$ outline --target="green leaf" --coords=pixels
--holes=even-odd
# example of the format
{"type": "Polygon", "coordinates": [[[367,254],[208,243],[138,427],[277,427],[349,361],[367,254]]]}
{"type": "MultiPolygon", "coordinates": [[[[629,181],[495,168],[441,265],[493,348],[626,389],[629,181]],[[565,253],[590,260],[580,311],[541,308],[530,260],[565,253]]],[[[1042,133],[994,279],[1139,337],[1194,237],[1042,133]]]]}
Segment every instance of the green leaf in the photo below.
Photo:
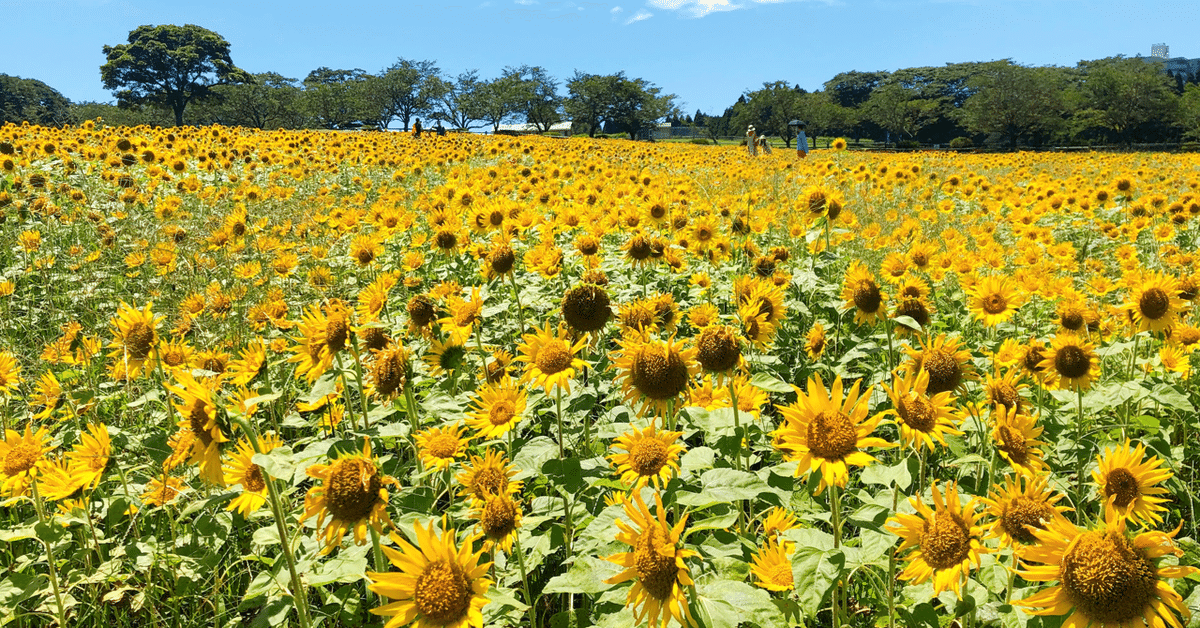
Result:
{"type": "Polygon", "coordinates": [[[695,532],[705,530],[719,530],[730,529],[736,524],[738,517],[737,512],[731,512],[723,515],[720,515],[689,523],[686,530],[685,534],[689,535],[695,532]]]}
{"type": "Polygon", "coordinates": [[[265,454],[255,454],[250,461],[257,465],[271,477],[288,481],[292,480],[297,467],[291,447],[286,445],[276,448],[265,454]]]}
{"type": "Polygon", "coordinates": [[[580,556],[571,566],[566,573],[553,578],[544,586],[543,593],[597,594],[610,588],[615,585],[605,584],[604,580],[610,579],[621,572],[620,566],[605,560],[590,556],[580,556]]]}
{"type": "Polygon", "coordinates": [[[556,485],[570,493],[577,493],[583,485],[582,467],[578,458],[571,457],[564,459],[553,458],[545,462],[541,467],[541,472],[556,485]]]}
{"type": "Polygon", "coordinates": [[[892,319],[895,323],[914,331],[919,332],[923,331],[921,325],[914,319],[912,317],[901,315],[902,316],[897,316],[892,319]]]}
{"type": "MultiPolygon", "coordinates": [[[[834,583],[842,576],[845,569],[845,556],[841,549],[825,548],[825,538],[812,536],[811,540],[820,542],[821,544],[803,545],[797,540],[797,548],[792,557],[793,577],[801,608],[807,617],[815,616],[822,606],[834,583]]],[[[832,546],[832,536],[827,543],[832,546]]]]}
{"type": "Polygon", "coordinates": [[[765,590],[752,586],[745,582],[730,580],[716,580],[697,586],[697,597],[699,604],[710,620],[706,625],[710,628],[735,628],[747,621],[762,627],[769,627],[781,625],[784,618],[778,607],[772,603],[770,594],[765,590]]]}
{"type": "Polygon", "coordinates": [[[720,408],[710,411],[702,408],[688,407],[680,414],[685,417],[688,424],[704,433],[706,442],[713,443],[719,436],[733,435],[735,422],[732,408],[720,408]]]}
{"type": "Polygon", "coordinates": [[[690,450],[683,454],[680,459],[681,469],[685,471],[693,472],[712,468],[715,460],[715,452],[712,448],[702,446],[690,450]]]}
{"type": "Polygon", "coordinates": [[[1190,413],[1196,410],[1187,397],[1172,385],[1166,383],[1162,383],[1155,387],[1151,392],[1150,397],[1162,405],[1184,412],[1190,413]]]}
{"type": "Polygon", "coordinates": [[[794,393],[792,386],[768,373],[760,373],[753,374],[749,383],[758,388],[768,392],[783,394],[794,393]]]}
{"type": "Polygon", "coordinates": [[[895,486],[902,490],[907,489],[913,482],[907,459],[890,466],[879,464],[868,466],[862,471],[861,479],[864,484],[871,484],[885,486],[895,486]]]}
{"type": "Polygon", "coordinates": [[[708,470],[701,477],[701,493],[681,493],[676,500],[682,505],[703,509],[716,504],[755,499],[760,493],[771,492],[770,487],[761,479],[751,473],[724,468],[708,470]]]}

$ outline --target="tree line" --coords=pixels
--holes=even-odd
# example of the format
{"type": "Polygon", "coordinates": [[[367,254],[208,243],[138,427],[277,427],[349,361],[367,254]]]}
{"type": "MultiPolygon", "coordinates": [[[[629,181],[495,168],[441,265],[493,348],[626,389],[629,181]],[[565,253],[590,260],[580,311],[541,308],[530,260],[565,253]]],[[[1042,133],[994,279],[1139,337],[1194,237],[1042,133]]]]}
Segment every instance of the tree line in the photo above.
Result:
{"type": "Polygon", "coordinates": [[[748,90],[720,115],[680,113],[678,99],[645,79],[626,76],[624,72],[602,75],[578,71],[561,82],[541,66],[504,67],[498,76],[484,79],[476,69],[449,76],[432,60],[399,59],[375,73],[355,69],[316,68],[301,80],[272,72],[251,74],[234,65],[228,42],[217,33],[194,25],[138,26],[125,43],[103,48],[107,60],[100,70],[102,83],[116,96],[116,103],[72,103],[41,81],[0,75],[0,121],[59,125],[102,117],[110,124],[194,125],[221,124],[259,128],[410,129],[415,118],[424,118],[459,130],[498,129],[507,122],[523,122],[543,133],[559,122],[571,121],[573,133],[627,133],[631,138],[660,120],[701,128],[712,137],[740,136],[752,123],[760,134],[781,136],[790,147],[796,119],[807,123],[810,135],[842,136],[879,142],[966,145],[985,143],[1012,146],[1068,143],[1167,142],[1200,138],[1200,80],[1195,74],[1170,74],[1156,61],[1119,57],[1081,62],[1074,67],[1020,65],[1007,60],[883,71],[839,73],[813,93],[785,81],[765,83],[761,89],[748,90]]]}

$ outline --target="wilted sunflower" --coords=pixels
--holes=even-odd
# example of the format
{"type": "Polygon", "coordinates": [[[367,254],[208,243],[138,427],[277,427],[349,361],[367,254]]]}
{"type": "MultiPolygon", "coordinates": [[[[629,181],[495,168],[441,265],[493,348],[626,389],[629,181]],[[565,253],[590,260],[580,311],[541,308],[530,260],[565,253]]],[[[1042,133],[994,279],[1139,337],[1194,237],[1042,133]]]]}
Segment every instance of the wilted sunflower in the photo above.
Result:
{"type": "Polygon", "coordinates": [[[325,309],[315,305],[307,307],[297,328],[302,335],[295,339],[296,344],[289,348],[294,355],[288,361],[297,363],[296,371],[297,375],[304,375],[310,383],[314,382],[332,366],[336,354],[346,348],[351,340],[351,312],[338,301],[333,301],[325,309]]]}
{"type": "Polygon", "coordinates": [[[807,475],[815,470],[820,473],[819,495],[829,485],[843,487],[847,484],[849,466],[867,466],[877,460],[862,450],[868,447],[889,447],[894,446],[881,438],[869,437],[883,419],[883,412],[868,418],[871,388],[860,395],[861,380],[855,382],[851,389],[843,396],[843,382],[840,376],[833,382],[832,389],[827,391],[819,375],[808,380],[807,391],[794,387],[798,401],[780,409],[784,422],[774,433],[776,446],[784,452],[785,459],[798,461],[795,476],[807,475]]]}
{"type": "Polygon", "coordinates": [[[472,401],[474,405],[473,411],[467,413],[467,426],[477,431],[478,438],[487,439],[502,438],[519,423],[526,408],[526,391],[510,378],[505,377],[497,382],[487,384],[476,392],[472,401]]]}
{"type": "Polygon", "coordinates": [[[685,391],[690,380],[700,369],[696,361],[696,349],[675,341],[674,337],[665,341],[653,340],[644,334],[640,336],[628,336],[620,341],[620,350],[612,355],[612,363],[621,380],[625,399],[631,403],[641,400],[641,411],[652,409],[661,415],[666,413],[668,402],[675,399],[685,391]]]}
{"type": "Polygon", "coordinates": [[[1024,579],[1035,582],[1057,581],[1056,585],[1017,602],[1032,614],[1047,616],[1067,616],[1063,626],[1140,628],[1146,626],[1177,628],[1182,625],[1175,613],[1187,617],[1189,612],[1181,597],[1166,580],[1186,577],[1197,572],[1195,567],[1159,564],[1158,559],[1168,554],[1183,556],[1172,540],[1176,532],[1147,531],[1129,538],[1124,517],[1109,518],[1101,529],[1082,530],[1062,516],[1053,518],[1045,530],[1032,530],[1040,543],[1024,547],[1019,557],[1026,570],[1018,572],[1024,579]]]}
{"type": "Polygon", "coordinates": [[[393,399],[402,392],[408,377],[409,367],[407,348],[398,343],[393,343],[382,349],[373,351],[373,357],[368,368],[370,380],[369,392],[378,398],[388,400],[393,399]]]}
{"type": "Polygon", "coordinates": [[[230,376],[230,383],[236,386],[246,386],[262,372],[266,365],[266,346],[259,338],[248,343],[246,347],[241,350],[239,358],[230,362],[225,372],[230,376]]]}
{"type": "Polygon", "coordinates": [[[787,548],[776,539],[770,538],[765,546],[759,548],[752,558],[752,563],[750,567],[750,575],[756,579],[754,585],[772,591],[791,591],[794,587],[794,580],[791,562],[787,548]]]}
{"type": "Polygon", "coordinates": [[[472,553],[474,537],[465,539],[461,546],[456,545],[457,530],[445,528],[445,519],[441,536],[435,533],[433,520],[425,527],[414,521],[417,546],[413,546],[394,531],[390,536],[398,550],[384,544],[382,549],[398,572],[366,572],[370,591],[395,601],[371,610],[373,614],[391,617],[384,628],[395,628],[411,624],[416,628],[480,628],[484,625],[481,610],[490,600],[485,596],[492,583],[486,576],[491,562],[479,562],[484,550],[472,553]]]}
{"type": "Polygon", "coordinates": [[[999,275],[990,275],[982,279],[969,290],[967,307],[974,317],[981,321],[986,326],[994,326],[1011,318],[1022,304],[1024,299],[1021,292],[1010,278],[999,275]]]}
{"type": "Polygon", "coordinates": [[[24,495],[32,478],[38,473],[38,467],[45,459],[45,454],[53,449],[49,442],[49,429],[43,426],[34,432],[31,424],[27,424],[24,435],[12,429],[5,430],[5,441],[0,442],[0,461],[3,461],[3,466],[0,470],[1,476],[0,493],[12,498],[24,495]]]}
{"type": "Polygon", "coordinates": [[[617,438],[613,444],[614,453],[608,456],[610,460],[615,466],[622,482],[636,491],[652,482],[656,488],[662,488],[670,479],[673,474],[680,472],[679,457],[684,450],[684,446],[680,440],[683,432],[667,431],[658,431],[654,421],[648,427],[640,431],[635,428],[617,438]]]}
{"type": "Polygon", "coordinates": [[[406,303],[406,311],[409,316],[408,332],[413,335],[420,335],[429,333],[431,324],[437,317],[437,306],[435,300],[426,294],[416,294],[406,303]]]}
{"type": "Polygon", "coordinates": [[[1101,364],[1095,352],[1094,344],[1070,333],[1057,334],[1052,340],[1050,349],[1039,365],[1044,375],[1044,381],[1049,388],[1056,389],[1085,390],[1090,387],[1092,379],[1099,376],[1101,364]]]}
{"type": "Polygon", "coordinates": [[[651,238],[641,233],[635,233],[620,249],[625,252],[625,258],[635,268],[639,267],[652,262],[653,243],[651,238]]]}
{"type": "Polygon", "coordinates": [[[1037,425],[1037,420],[1035,416],[1022,413],[1013,408],[998,406],[993,408],[992,415],[994,423],[992,433],[993,442],[1000,455],[1012,465],[1014,469],[1023,474],[1035,475],[1046,469],[1042,451],[1039,447],[1045,443],[1036,439],[1043,433],[1043,428],[1037,425]]]}
{"type": "Polygon", "coordinates": [[[961,503],[956,482],[946,487],[944,500],[936,481],[931,488],[934,505],[932,511],[919,497],[910,497],[910,503],[918,514],[897,513],[889,519],[887,528],[903,540],[898,552],[912,548],[906,557],[908,564],[899,577],[917,584],[933,579],[935,596],[949,589],[961,598],[961,588],[968,579],[972,562],[978,567],[981,555],[990,552],[982,544],[983,532],[978,523],[980,514],[976,512],[976,499],[972,498],[966,505],[961,503]]]}
{"type": "Polygon", "coordinates": [[[153,353],[158,343],[157,327],[159,322],[163,317],[154,315],[150,301],[141,311],[121,301],[116,317],[110,321],[114,338],[108,347],[114,350],[108,355],[124,366],[124,377],[134,378],[139,375],[146,361],[154,358],[153,353]]]}
{"type": "Polygon", "coordinates": [[[874,324],[886,316],[886,303],[887,297],[881,290],[875,280],[874,276],[864,263],[856,259],[851,265],[845,277],[841,297],[855,312],[855,322],[859,324],[874,324]]]}
{"type": "Polygon", "coordinates": [[[635,580],[627,596],[626,605],[633,608],[635,623],[640,624],[648,619],[651,628],[668,625],[672,619],[681,625],[696,626],[688,606],[686,588],[694,585],[684,559],[697,555],[695,551],[680,548],[679,543],[687,521],[686,514],[671,528],[666,521],[666,510],[658,493],[654,492],[657,517],[650,513],[639,491],[635,491],[631,499],[624,501],[624,511],[632,525],[619,518],[615,523],[620,530],[615,539],[630,546],[633,551],[612,555],[605,559],[624,568],[621,573],[605,581],[609,585],[635,580]]]}
{"type": "Polygon", "coordinates": [[[604,288],[593,284],[584,283],[575,286],[564,294],[561,304],[561,313],[567,324],[577,331],[583,333],[596,332],[602,329],[612,315],[608,293],[604,288]]]}
{"type": "Polygon", "coordinates": [[[1107,508],[1114,509],[1118,515],[1135,523],[1150,524],[1160,522],[1163,518],[1157,513],[1167,511],[1161,504],[1170,500],[1163,497],[1168,491],[1159,485],[1173,476],[1173,472],[1156,456],[1146,457],[1146,448],[1142,443],[1131,449],[1131,442],[1127,440],[1120,447],[1105,447],[1104,454],[1098,457],[1098,468],[1091,473],[1107,508]]]}
{"type": "Polygon", "coordinates": [[[923,445],[931,451],[935,449],[935,441],[946,446],[944,434],[962,435],[955,427],[962,419],[953,409],[953,394],[948,391],[931,395],[927,393],[929,380],[928,370],[915,371],[907,370],[902,377],[895,378],[893,386],[884,385],[894,408],[889,411],[897,417],[902,439],[905,444],[917,450],[923,445]]]}
{"type": "Polygon", "coordinates": [[[201,476],[205,481],[218,486],[224,486],[220,456],[220,444],[228,441],[217,419],[218,408],[214,399],[214,392],[210,384],[196,380],[189,371],[181,371],[176,374],[176,385],[164,384],[165,388],[181,399],[174,405],[179,415],[179,438],[174,440],[176,448],[175,455],[199,466],[201,476]]]}
{"type": "MultiPolygon", "coordinates": [[[[269,496],[263,471],[252,459],[256,452],[249,440],[243,438],[238,442],[236,451],[223,467],[226,486],[240,485],[243,491],[227,505],[226,510],[240,512],[245,518],[261,507],[269,496]]],[[[273,434],[267,434],[259,438],[261,453],[266,454],[280,446],[282,442],[279,437],[273,434]]]]}
{"type": "Polygon", "coordinates": [[[456,477],[461,486],[460,495],[470,498],[472,504],[477,505],[483,502],[488,495],[495,495],[503,493],[512,494],[519,492],[523,482],[511,480],[519,472],[515,467],[509,464],[505,454],[493,449],[488,449],[483,457],[472,455],[469,463],[464,464],[462,470],[456,477]]]}
{"type": "Polygon", "coordinates": [[[441,470],[447,469],[453,460],[463,456],[469,439],[462,439],[462,432],[466,429],[460,422],[451,426],[430,428],[416,433],[415,438],[421,460],[426,467],[441,470]]]}
{"type": "Polygon", "coordinates": [[[305,471],[308,476],[322,481],[321,485],[310,488],[305,497],[305,508],[302,521],[317,515],[317,529],[325,527],[321,534],[323,547],[320,553],[327,554],[340,545],[347,531],[352,532],[356,545],[365,544],[368,524],[379,532],[385,522],[393,526],[386,510],[389,495],[385,485],[399,486],[397,481],[381,472],[373,459],[370,439],[365,438],[362,452],[344,454],[329,464],[310,465],[305,471]],[[330,522],[325,525],[326,517],[330,522]]]}
{"type": "Polygon", "coordinates": [[[586,346],[586,337],[572,345],[565,330],[560,329],[555,333],[548,322],[541,331],[523,336],[524,343],[519,346],[520,355],[516,360],[526,363],[524,379],[541,388],[548,393],[556,389],[561,389],[570,394],[570,381],[575,375],[576,371],[585,367],[586,363],[575,355],[586,346]]]}
{"type": "Polygon", "coordinates": [[[953,391],[966,379],[976,379],[969,350],[962,348],[959,337],[948,337],[944,334],[940,334],[931,341],[925,338],[920,339],[921,349],[911,348],[906,349],[910,359],[904,367],[910,371],[926,370],[929,374],[928,394],[934,395],[942,392],[953,391]]]}
{"type": "Polygon", "coordinates": [[[991,523],[987,526],[990,536],[1000,539],[1001,547],[1034,544],[1037,540],[1033,533],[1034,529],[1045,529],[1053,519],[1061,513],[1071,509],[1057,504],[1065,495],[1053,492],[1048,487],[1049,475],[1009,475],[1004,485],[993,485],[990,496],[981,500],[988,508],[983,512],[991,518],[991,523]]]}
{"type": "Polygon", "coordinates": [[[1154,273],[1137,280],[1131,289],[1129,302],[1124,305],[1138,331],[1162,332],[1173,327],[1180,315],[1189,306],[1179,295],[1179,282],[1177,278],[1163,273],[1154,273]]]}

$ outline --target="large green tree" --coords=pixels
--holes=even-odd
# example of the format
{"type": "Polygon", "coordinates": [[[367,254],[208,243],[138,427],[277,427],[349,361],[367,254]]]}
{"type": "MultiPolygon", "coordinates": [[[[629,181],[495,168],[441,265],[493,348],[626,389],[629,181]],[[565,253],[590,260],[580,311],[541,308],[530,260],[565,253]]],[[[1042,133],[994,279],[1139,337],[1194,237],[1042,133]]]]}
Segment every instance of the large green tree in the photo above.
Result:
{"type": "Polygon", "coordinates": [[[891,83],[878,88],[874,91],[869,99],[862,107],[867,117],[887,131],[899,137],[904,136],[915,139],[916,133],[939,117],[942,104],[942,99],[921,98],[918,89],[906,87],[898,83],[891,83]]]}
{"type": "Polygon", "coordinates": [[[292,128],[303,128],[308,126],[310,119],[302,110],[301,102],[303,94],[295,79],[287,78],[277,73],[268,72],[254,75],[254,82],[214,87],[217,96],[197,105],[193,115],[214,123],[263,129],[292,128]]]}
{"type": "Polygon", "coordinates": [[[409,130],[413,117],[428,116],[432,114],[446,87],[445,83],[440,76],[440,71],[435,62],[430,60],[418,61],[400,58],[392,65],[382,71],[375,86],[375,97],[373,101],[379,109],[377,116],[385,129],[394,121],[400,121],[405,131],[409,130]]]}
{"type": "Polygon", "coordinates": [[[1200,85],[1192,83],[1187,85],[1180,101],[1179,114],[1178,120],[1184,129],[1185,135],[1188,139],[1200,140],[1200,85]]]}
{"type": "Polygon", "coordinates": [[[31,123],[46,126],[59,126],[69,122],[70,117],[69,102],[61,93],[38,80],[0,74],[0,125],[6,122],[17,124],[27,121],[31,123]]]}
{"type": "Polygon", "coordinates": [[[797,86],[793,87],[783,80],[764,84],[762,89],[745,93],[745,102],[734,106],[734,128],[745,128],[751,124],[755,125],[757,133],[761,135],[777,135],[783,138],[786,146],[790,147],[794,134],[788,123],[801,117],[804,91],[797,86]]]}
{"type": "Polygon", "coordinates": [[[511,78],[515,87],[514,97],[520,101],[519,112],[524,114],[527,123],[532,124],[540,132],[549,131],[551,126],[562,120],[562,111],[563,99],[558,93],[558,81],[551,76],[546,69],[540,66],[523,65],[518,67],[504,68],[504,75],[511,78]]]}
{"type": "Polygon", "coordinates": [[[984,64],[969,83],[976,92],[966,100],[960,111],[960,116],[967,129],[974,133],[993,135],[1006,145],[1016,146],[1018,142],[1040,135],[1046,135],[1063,129],[1072,110],[1072,93],[1067,70],[1063,68],[1021,66],[1005,60],[984,64]]]}
{"type": "Polygon", "coordinates": [[[1084,74],[1081,90],[1086,108],[1080,112],[1081,126],[1093,125],[1112,131],[1120,141],[1131,143],[1150,129],[1174,118],[1179,103],[1174,91],[1174,83],[1157,63],[1147,63],[1141,59],[1116,57],[1080,64],[1084,74]]]}
{"type": "Polygon", "coordinates": [[[593,137],[599,131],[609,109],[618,82],[624,74],[608,75],[589,74],[576,70],[574,74],[566,83],[568,95],[564,102],[564,111],[572,120],[573,124],[586,130],[589,137],[593,137]]]}
{"type": "Polygon", "coordinates": [[[482,93],[484,82],[479,79],[477,70],[469,70],[461,73],[452,80],[446,79],[437,79],[441,83],[437,90],[440,94],[434,116],[448,121],[453,128],[464,130],[470,130],[478,126],[484,119],[482,93]]]}
{"type": "Polygon", "coordinates": [[[119,103],[124,106],[150,104],[170,108],[174,114],[176,126],[182,126],[184,110],[189,103],[211,96],[213,87],[217,85],[248,82],[252,80],[249,74],[235,66],[230,57],[230,44],[218,34],[202,27],[190,25],[143,25],[129,33],[128,43],[102,47],[107,60],[100,70],[104,88],[114,91],[119,103]]]}

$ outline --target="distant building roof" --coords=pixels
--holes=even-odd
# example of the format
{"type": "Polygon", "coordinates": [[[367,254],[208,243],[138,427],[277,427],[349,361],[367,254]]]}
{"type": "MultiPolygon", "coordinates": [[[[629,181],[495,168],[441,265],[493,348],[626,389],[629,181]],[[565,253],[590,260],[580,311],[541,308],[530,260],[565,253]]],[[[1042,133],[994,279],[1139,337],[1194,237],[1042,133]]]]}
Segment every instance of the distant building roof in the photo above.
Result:
{"type": "MultiPolygon", "coordinates": [[[[497,130],[503,132],[534,133],[540,132],[535,125],[528,123],[519,123],[517,124],[500,124],[497,130]]],[[[570,132],[572,124],[570,121],[564,121],[552,125],[549,130],[551,132],[570,132]]]]}

